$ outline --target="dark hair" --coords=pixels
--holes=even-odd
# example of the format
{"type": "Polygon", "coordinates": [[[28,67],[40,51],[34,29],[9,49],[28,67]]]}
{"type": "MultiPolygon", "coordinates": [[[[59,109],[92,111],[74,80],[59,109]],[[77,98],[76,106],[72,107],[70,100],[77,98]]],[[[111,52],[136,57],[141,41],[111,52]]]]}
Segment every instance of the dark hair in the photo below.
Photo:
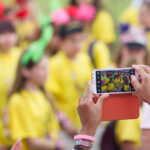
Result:
{"type": "MultiPolygon", "coordinates": [[[[22,66],[22,62],[21,62],[24,55],[27,51],[27,50],[23,52],[19,60],[19,61],[18,65],[17,70],[16,78],[12,87],[13,87],[9,95],[10,98],[14,93],[20,92],[23,88],[26,80],[27,79],[23,76],[22,76],[21,72],[21,68],[24,68],[22,66]]],[[[30,60],[25,68],[30,69],[32,69],[35,65],[32,60],[30,60]]]]}
{"type": "MultiPolygon", "coordinates": [[[[27,51],[27,50],[23,52],[19,60],[19,61],[17,69],[17,74],[16,78],[12,87],[12,89],[9,94],[8,98],[9,98],[14,94],[20,92],[24,87],[24,85],[27,79],[23,76],[22,76],[21,72],[22,64],[21,62],[24,55],[27,51]]],[[[45,88],[42,86],[40,88],[41,92],[42,91],[46,98],[49,102],[51,105],[54,112],[56,112],[56,109],[51,99],[53,98],[51,94],[46,92],[45,88]]],[[[37,64],[35,63],[31,60],[30,60],[25,68],[30,69],[31,69],[37,64]]]]}
{"type": "Polygon", "coordinates": [[[145,0],[142,5],[145,6],[147,6],[149,9],[150,11],[150,2],[145,0]]]}
{"type": "MultiPolygon", "coordinates": [[[[114,63],[118,66],[116,67],[120,67],[122,58],[122,48],[126,45],[120,45],[116,51],[115,54],[114,59],[114,63]]],[[[145,65],[150,65],[150,61],[149,56],[150,55],[148,50],[145,48],[144,49],[146,50],[142,50],[146,52],[145,63],[145,65]]],[[[133,60],[130,62],[129,63],[128,65],[127,63],[128,66],[128,68],[130,63],[131,65],[135,63],[135,61],[133,60]]]]}
{"type": "Polygon", "coordinates": [[[12,33],[16,33],[16,31],[14,25],[12,23],[5,21],[4,21],[0,23],[0,34],[3,34],[8,32],[12,33]]]}
{"type": "Polygon", "coordinates": [[[83,32],[83,25],[81,23],[74,21],[70,22],[70,23],[66,25],[62,25],[59,30],[59,36],[63,39],[67,36],[74,33],[83,32]]]}
{"type": "MultiPolygon", "coordinates": [[[[97,12],[104,8],[103,5],[102,0],[94,0],[93,4],[96,8],[97,12]]],[[[70,4],[73,5],[78,6],[77,2],[75,1],[77,0],[71,0],[70,4]]]]}

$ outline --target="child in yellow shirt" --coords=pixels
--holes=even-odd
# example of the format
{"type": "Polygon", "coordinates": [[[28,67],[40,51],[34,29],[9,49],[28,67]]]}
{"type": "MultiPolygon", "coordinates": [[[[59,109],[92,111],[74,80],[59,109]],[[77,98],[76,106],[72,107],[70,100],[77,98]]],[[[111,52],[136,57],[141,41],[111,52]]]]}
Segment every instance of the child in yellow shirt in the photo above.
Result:
{"type": "Polygon", "coordinates": [[[117,142],[121,147],[121,148],[125,148],[125,150],[129,150],[127,149],[131,148],[135,150],[139,150],[141,145],[140,137],[141,135],[140,125],[141,121],[141,117],[137,118],[139,119],[122,120],[117,121],[115,127],[115,135],[117,142]]]}
{"type": "Polygon", "coordinates": [[[106,80],[106,76],[105,72],[100,73],[103,74],[101,76],[101,80],[105,80],[104,81],[106,80]]]}
{"type": "Polygon", "coordinates": [[[49,91],[53,93],[56,99],[56,103],[59,110],[63,111],[69,118],[72,123],[76,126],[76,129],[80,129],[80,121],[76,110],[78,103],[78,101],[81,97],[84,92],[89,80],[91,76],[92,66],[89,58],[87,54],[81,51],[81,48],[83,40],[82,36],[83,32],[83,28],[81,24],[76,22],[71,22],[70,24],[62,26],[59,33],[62,41],[62,44],[60,52],[53,57],[51,58],[49,67],[51,71],[50,75],[48,76],[48,80],[46,83],[46,87],[49,91]]]}
{"type": "MultiPolygon", "coordinates": [[[[109,38],[108,36],[111,36],[111,33],[107,34],[108,33],[102,33],[103,36],[102,36],[100,35],[102,31],[104,32],[106,31],[111,32],[107,30],[107,31],[103,29],[102,24],[99,24],[99,22],[104,22],[106,28],[107,28],[106,25],[110,26],[110,23],[108,23],[108,24],[104,21],[106,19],[107,20],[108,19],[106,14],[102,9],[101,13],[102,15],[98,15],[98,17],[96,17],[96,14],[99,10],[95,4],[95,3],[99,4],[99,1],[95,0],[94,4],[90,2],[89,4],[87,1],[82,2],[82,1],[73,0],[70,4],[74,6],[69,6],[68,10],[69,9],[73,8],[71,7],[76,7],[77,11],[73,12],[77,15],[73,16],[70,17],[72,17],[80,22],[82,22],[84,26],[85,36],[84,34],[85,41],[84,39],[83,50],[89,55],[91,59],[92,65],[93,63],[94,68],[99,69],[103,69],[108,67],[109,64],[110,66],[110,53],[108,45],[107,47],[107,42],[101,38],[106,38],[104,37],[105,35],[107,39],[109,38]],[[96,32],[95,31],[91,33],[91,28],[96,30],[96,32]],[[95,36],[96,33],[99,36],[101,36],[100,38],[95,36]],[[90,12],[88,14],[88,16],[86,12],[90,12]],[[104,14],[104,20],[102,19],[104,14]],[[93,26],[94,24],[94,28],[93,26]],[[85,10],[87,11],[84,11],[85,10]]],[[[73,11],[72,9],[71,13],[73,11]]],[[[109,29],[111,30],[110,27],[109,29]]]]}
{"type": "Polygon", "coordinates": [[[123,80],[124,81],[123,86],[123,91],[127,92],[130,91],[130,87],[128,78],[126,77],[124,77],[123,80]]]}
{"type": "Polygon", "coordinates": [[[123,81],[121,77],[121,74],[116,74],[114,82],[117,89],[117,92],[121,92],[122,84],[123,86],[123,81]]]}
{"type": "Polygon", "coordinates": [[[0,133],[1,131],[0,138],[0,146],[2,145],[6,145],[10,146],[11,145],[11,141],[9,140],[7,135],[4,129],[5,119],[6,121],[5,117],[4,108],[8,99],[8,94],[10,91],[12,84],[13,84],[16,73],[17,64],[20,56],[20,52],[19,48],[15,47],[18,39],[18,37],[16,33],[15,28],[10,22],[5,21],[0,23],[0,133]]]}
{"type": "Polygon", "coordinates": [[[110,80],[111,74],[109,73],[107,73],[106,77],[105,84],[108,85],[110,80]]]}
{"type": "Polygon", "coordinates": [[[150,5],[149,1],[147,1],[145,0],[140,6],[139,8],[134,7],[130,7],[125,10],[121,17],[121,22],[123,23],[127,23],[131,26],[139,26],[143,28],[145,32],[148,39],[148,44],[147,44],[149,52],[150,50],[150,41],[149,43],[150,39],[149,41],[150,37],[150,25],[149,21],[150,9],[150,5]]]}
{"type": "MultiPolygon", "coordinates": [[[[96,13],[94,13],[95,15],[94,19],[93,17],[93,22],[91,28],[91,34],[93,35],[94,39],[99,40],[97,41],[103,42],[107,45],[110,46],[110,44],[114,43],[114,42],[116,38],[115,33],[115,28],[113,20],[111,16],[104,8],[102,2],[102,0],[95,0],[91,1],[87,0],[81,1],[83,0],[71,0],[70,4],[74,6],[79,6],[84,4],[90,6],[94,6],[95,8],[96,13]]],[[[90,13],[86,14],[89,15],[89,14],[90,13]]],[[[86,18],[85,16],[84,18],[86,18]]]]}
{"type": "Polygon", "coordinates": [[[110,78],[108,86],[108,91],[111,92],[115,92],[116,90],[115,84],[114,83],[114,79],[110,78]]]}
{"type": "Polygon", "coordinates": [[[104,80],[101,80],[101,87],[102,93],[108,92],[108,86],[106,86],[104,80]]]}
{"type": "Polygon", "coordinates": [[[44,53],[43,49],[38,50],[38,45],[33,52],[32,47],[29,47],[29,50],[23,53],[18,66],[17,76],[14,83],[10,96],[8,104],[8,116],[9,118],[8,127],[10,131],[10,136],[14,142],[20,137],[23,141],[23,145],[22,150],[40,149],[44,150],[51,149],[58,149],[63,150],[63,144],[59,140],[58,134],[59,130],[59,126],[58,121],[55,114],[56,110],[49,96],[44,89],[43,86],[46,80],[48,72],[48,57],[44,53]]]}
{"type": "Polygon", "coordinates": [[[27,49],[31,41],[34,41],[35,37],[37,33],[36,33],[38,29],[37,13],[37,9],[36,2],[33,0],[29,0],[31,1],[26,0],[21,1],[16,0],[16,5],[18,9],[17,8],[16,16],[18,21],[16,23],[16,30],[19,37],[19,43],[18,41],[19,46],[23,48],[23,49],[27,49]]]}
{"type": "MultiPolygon", "coordinates": [[[[109,45],[113,43],[114,43],[116,37],[115,36],[115,29],[113,20],[109,13],[104,9],[102,4],[102,0],[95,0],[91,1],[87,0],[84,1],[80,0],[71,0],[71,5],[78,6],[85,4],[86,5],[90,6],[94,6],[96,10],[96,15],[93,19],[93,22],[91,28],[91,33],[96,40],[103,42],[107,45],[109,45]]],[[[89,14],[90,13],[86,14],[89,15],[89,14]]],[[[86,17],[87,16],[83,17],[86,18],[86,17]]]]}

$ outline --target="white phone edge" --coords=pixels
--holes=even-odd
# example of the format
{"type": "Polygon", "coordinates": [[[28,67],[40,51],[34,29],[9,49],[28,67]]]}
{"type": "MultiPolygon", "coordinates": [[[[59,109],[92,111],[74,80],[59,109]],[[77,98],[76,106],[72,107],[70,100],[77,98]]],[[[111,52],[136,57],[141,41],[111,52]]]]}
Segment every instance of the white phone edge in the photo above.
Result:
{"type": "MultiPolygon", "coordinates": [[[[92,71],[92,88],[93,92],[95,95],[108,94],[122,94],[135,93],[135,91],[127,92],[116,92],[102,93],[97,93],[96,86],[96,71],[106,71],[111,70],[109,71],[113,70],[111,71],[117,70],[121,70],[132,69],[134,68],[129,67],[131,68],[120,68],[108,69],[110,68],[106,69],[96,69],[92,71]]],[[[136,70],[135,72],[135,76],[139,81],[139,74],[136,70]]]]}

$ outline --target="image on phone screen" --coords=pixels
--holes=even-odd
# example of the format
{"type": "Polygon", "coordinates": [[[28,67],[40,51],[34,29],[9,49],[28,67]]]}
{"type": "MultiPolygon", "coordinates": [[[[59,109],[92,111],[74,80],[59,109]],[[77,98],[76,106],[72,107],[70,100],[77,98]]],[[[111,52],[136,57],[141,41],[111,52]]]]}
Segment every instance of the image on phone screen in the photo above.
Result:
{"type": "Polygon", "coordinates": [[[122,70],[123,69],[119,70],[112,70],[100,71],[96,71],[96,81],[97,93],[113,93],[117,92],[115,93],[121,92],[125,93],[134,92],[135,90],[132,85],[131,82],[130,76],[133,75],[135,75],[135,70],[133,69],[126,69],[122,70]]]}

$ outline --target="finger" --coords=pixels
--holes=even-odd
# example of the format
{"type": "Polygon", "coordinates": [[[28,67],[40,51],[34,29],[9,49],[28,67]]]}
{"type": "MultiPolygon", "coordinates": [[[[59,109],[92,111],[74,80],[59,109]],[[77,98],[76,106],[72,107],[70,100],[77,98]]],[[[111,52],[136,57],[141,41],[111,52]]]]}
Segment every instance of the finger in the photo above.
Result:
{"type": "Polygon", "coordinates": [[[98,107],[102,107],[102,106],[104,102],[109,96],[109,94],[104,94],[100,96],[96,104],[98,107]]]}
{"type": "Polygon", "coordinates": [[[22,146],[21,142],[21,138],[19,138],[14,145],[11,150],[21,150],[22,146]]]}
{"type": "Polygon", "coordinates": [[[84,102],[86,98],[85,99],[86,93],[84,93],[84,96],[83,94],[82,99],[80,99],[78,104],[80,104],[84,102]]]}
{"type": "Polygon", "coordinates": [[[139,73],[142,78],[144,78],[147,74],[143,68],[137,65],[134,65],[132,66],[133,68],[134,69],[139,73]]]}
{"type": "Polygon", "coordinates": [[[144,72],[148,72],[146,73],[150,74],[150,67],[146,65],[138,65],[141,67],[146,71],[144,72]]]}
{"type": "Polygon", "coordinates": [[[93,94],[92,98],[94,99],[99,97],[99,95],[95,95],[93,94]]]}
{"type": "Polygon", "coordinates": [[[130,76],[132,85],[134,88],[137,93],[139,90],[141,85],[140,84],[137,78],[133,75],[130,76]]]}
{"type": "Polygon", "coordinates": [[[86,98],[87,101],[91,101],[93,96],[92,86],[91,81],[89,81],[87,90],[86,95],[87,93],[86,98]]]}

